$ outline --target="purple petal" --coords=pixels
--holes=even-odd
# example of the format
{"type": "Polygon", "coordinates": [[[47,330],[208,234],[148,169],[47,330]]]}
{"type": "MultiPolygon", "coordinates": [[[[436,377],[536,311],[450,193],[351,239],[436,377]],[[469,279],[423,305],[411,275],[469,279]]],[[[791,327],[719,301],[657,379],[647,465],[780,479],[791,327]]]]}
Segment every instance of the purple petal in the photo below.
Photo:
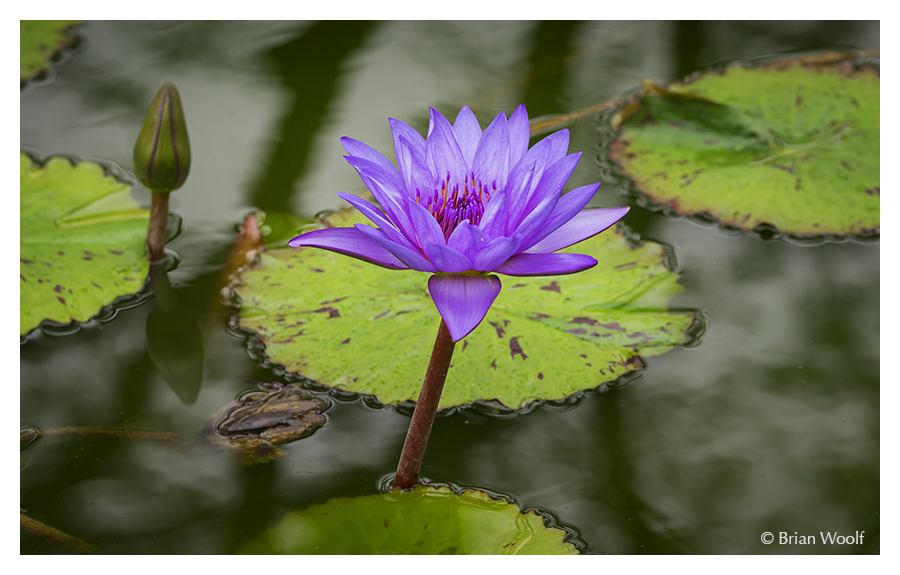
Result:
{"type": "Polygon", "coordinates": [[[438,182],[443,181],[449,173],[451,184],[464,182],[468,171],[466,163],[449,122],[438,112],[431,107],[431,120],[434,127],[426,141],[426,159],[429,168],[437,177],[438,182]]]}
{"type": "Polygon", "coordinates": [[[505,115],[502,111],[495,118],[485,131],[475,151],[472,169],[476,178],[491,189],[495,181],[497,190],[505,189],[509,172],[509,134],[505,115]]]}
{"type": "Polygon", "coordinates": [[[618,221],[629,211],[629,207],[616,207],[585,210],[580,212],[573,218],[529,248],[528,253],[550,253],[578,243],[595,235],[607,229],[618,221]]]}
{"type": "Polygon", "coordinates": [[[485,211],[478,226],[482,232],[482,236],[487,239],[491,239],[504,234],[507,218],[507,193],[503,192],[499,192],[491,197],[485,209],[485,211]]]}
{"type": "Polygon", "coordinates": [[[288,244],[293,247],[317,247],[346,255],[390,269],[408,269],[410,268],[377,242],[353,228],[338,227],[312,231],[292,239],[288,244]]]}
{"type": "Polygon", "coordinates": [[[385,169],[376,163],[357,156],[345,156],[346,160],[354,167],[365,185],[370,190],[381,207],[402,231],[409,226],[409,220],[404,207],[407,195],[399,173],[395,169],[390,171],[385,169]]]}
{"type": "Polygon", "coordinates": [[[373,162],[381,166],[387,170],[396,170],[395,166],[382,154],[373,148],[364,143],[349,137],[342,137],[341,141],[344,148],[350,155],[363,158],[373,162]]]}
{"type": "Polygon", "coordinates": [[[468,106],[464,106],[460,111],[453,126],[453,130],[462,152],[467,165],[471,167],[473,164],[473,160],[478,143],[482,136],[482,131],[477,119],[468,106]]]}
{"type": "Polygon", "coordinates": [[[566,155],[569,147],[569,133],[568,129],[563,129],[550,135],[545,139],[549,141],[550,145],[550,150],[548,162],[550,164],[555,163],[566,155]]]}
{"type": "Polygon", "coordinates": [[[423,158],[425,157],[426,142],[422,135],[405,123],[395,119],[389,118],[389,122],[391,129],[395,147],[395,154],[396,156],[398,142],[400,137],[404,137],[410,146],[423,158]]]}
{"type": "Polygon", "coordinates": [[[538,230],[544,228],[554,209],[559,200],[559,196],[551,195],[543,200],[539,205],[534,208],[510,234],[516,237],[521,241],[531,236],[538,230]]]}
{"type": "Polygon", "coordinates": [[[408,208],[417,238],[416,242],[419,246],[424,247],[426,243],[430,242],[438,244],[446,244],[442,229],[432,214],[423,206],[410,199],[408,208]]]}
{"type": "Polygon", "coordinates": [[[403,183],[399,172],[393,165],[389,163],[389,168],[379,163],[363,157],[351,155],[344,158],[354,167],[361,177],[369,177],[377,180],[383,184],[387,193],[398,200],[405,196],[403,183]]]}
{"type": "Polygon", "coordinates": [[[539,254],[521,253],[510,258],[495,271],[499,273],[514,276],[537,276],[560,275],[575,273],[591,268],[597,264],[597,260],[590,256],[581,254],[559,253],[543,253],[539,254]]]}
{"type": "Polygon", "coordinates": [[[512,171],[508,180],[507,191],[509,195],[509,220],[512,226],[519,223],[525,214],[525,209],[547,166],[551,142],[546,138],[528,150],[512,171]]]}
{"type": "Polygon", "coordinates": [[[361,172],[360,177],[365,185],[372,193],[382,209],[393,223],[406,237],[409,243],[415,243],[415,236],[413,227],[406,208],[397,200],[395,196],[388,192],[385,186],[377,180],[361,172]]]}
{"type": "Polygon", "coordinates": [[[472,269],[472,263],[470,259],[458,252],[442,244],[427,242],[424,247],[425,252],[429,259],[440,272],[451,273],[460,273],[472,269]]]}
{"type": "Polygon", "coordinates": [[[347,193],[336,194],[356,208],[380,229],[393,241],[412,247],[409,241],[382,212],[373,205],[367,201],[347,193]]]}
{"type": "Polygon", "coordinates": [[[515,253],[519,246],[520,242],[518,238],[509,238],[500,236],[494,239],[478,251],[472,259],[472,269],[480,271],[493,271],[515,253]]]}
{"type": "Polygon", "coordinates": [[[447,246],[464,255],[470,258],[474,253],[476,248],[479,244],[481,236],[481,230],[476,226],[470,224],[468,220],[463,220],[456,227],[447,240],[447,246]]]}
{"type": "Polygon", "coordinates": [[[516,109],[507,122],[510,142],[509,158],[509,163],[510,167],[515,166],[527,151],[530,137],[530,128],[527,113],[524,104],[520,104],[516,109]]]}
{"type": "Polygon", "coordinates": [[[360,224],[357,224],[353,227],[358,231],[379,244],[393,255],[409,268],[414,269],[418,271],[437,272],[437,268],[426,258],[416,250],[408,248],[400,244],[389,239],[381,230],[360,224]]]}
{"type": "Polygon", "coordinates": [[[428,285],[430,294],[454,341],[459,341],[471,332],[483,320],[500,291],[501,283],[497,276],[467,275],[434,275],[429,280],[428,285]]]}
{"type": "Polygon", "coordinates": [[[581,156],[580,152],[569,155],[553,164],[545,170],[538,185],[529,199],[525,212],[527,213],[535,209],[535,207],[549,197],[554,197],[559,198],[563,188],[574,170],[581,156]]]}
{"type": "Polygon", "coordinates": [[[600,184],[598,183],[580,187],[561,196],[553,211],[543,225],[529,236],[523,239],[520,247],[520,251],[530,251],[533,246],[566,223],[582,210],[593,197],[600,184]]]}
{"type": "Polygon", "coordinates": [[[408,197],[415,197],[418,189],[422,194],[430,193],[436,186],[435,176],[429,169],[424,154],[419,152],[415,145],[411,144],[404,134],[395,138],[395,151],[400,172],[404,182],[408,197]]]}

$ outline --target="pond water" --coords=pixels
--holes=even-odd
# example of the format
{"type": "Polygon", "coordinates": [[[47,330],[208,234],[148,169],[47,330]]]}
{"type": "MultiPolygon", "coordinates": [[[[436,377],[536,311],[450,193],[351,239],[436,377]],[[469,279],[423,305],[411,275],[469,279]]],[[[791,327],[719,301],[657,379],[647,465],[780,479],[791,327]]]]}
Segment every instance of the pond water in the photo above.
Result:
{"type": "MultiPolygon", "coordinates": [[[[335,192],[365,192],[356,172],[344,161],[339,137],[349,135],[387,153],[392,150],[388,116],[425,130],[429,105],[449,116],[466,104],[485,122],[524,101],[532,118],[569,112],[618,97],[648,78],[663,84],[722,61],[825,48],[878,50],[879,22],[549,22],[211,23],[89,22],[76,29],[79,41],[46,77],[21,89],[21,148],[42,159],[54,155],[102,161],[130,172],[132,147],[148,104],[164,81],[175,82],[184,103],[194,157],[188,184],[172,195],[171,209],[183,219],[183,231],[168,247],[180,262],[169,275],[178,303],[197,312],[203,332],[204,378],[197,402],[185,406],[156,371],[147,351],[145,325],[155,297],[66,335],[34,333],[20,347],[20,426],[44,429],[105,426],[172,432],[196,441],[184,447],[146,440],[63,435],[45,436],[21,452],[20,505],[27,515],[91,543],[107,553],[228,553],[280,521],[284,513],[337,497],[377,494],[385,477],[394,471],[409,420],[408,412],[335,393],[327,424],[312,436],[286,445],[287,459],[250,468],[201,440],[208,419],[256,381],[285,381],[250,357],[244,340],[227,328],[235,310],[220,303],[221,276],[239,222],[253,208],[312,217],[317,211],[342,207],[335,192]]],[[[640,554],[669,553],[880,553],[879,242],[875,239],[809,244],[743,233],[642,208],[599,155],[609,131],[592,115],[570,125],[572,151],[584,152],[568,188],[604,180],[591,206],[633,205],[623,224],[641,238],[673,246],[685,290],[670,303],[673,309],[700,310],[707,324],[699,344],[647,359],[643,370],[627,384],[592,391],[565,405],[544,405],[515,416],[494,416],[484,410],[463,409],[437,419],[421,474],[432,482],[479,488],[514,498],[522,507],[538,509],[572,532],[587,553],[640,554]],[[862,545],[764,545],[762,533],[853,535],[865,531],[862,545]]],[[[67,550],[22,531],[21,553],[56,554],[67,550]]],[[[140,189],[135,196],[149,207],[149,192],[140,189]]]]}

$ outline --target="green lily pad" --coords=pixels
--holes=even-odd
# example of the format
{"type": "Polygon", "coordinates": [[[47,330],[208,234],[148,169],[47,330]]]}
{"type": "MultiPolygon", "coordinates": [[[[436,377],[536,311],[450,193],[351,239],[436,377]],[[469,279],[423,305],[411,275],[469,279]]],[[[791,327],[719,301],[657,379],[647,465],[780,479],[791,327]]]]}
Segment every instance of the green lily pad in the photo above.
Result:
{"type": "Polygon", "coordinates": [[[395,490],[387,494],[333,499],[324,504],[314,505],[303,511],[288,513],[279,526],[265,533],[257,540],[239,549],[242,554],[451,554],[455,555],[496,554],[579,554],[574,545],[565,541],[566,532],[556,527],[545,527],[543,517],[534,511],[522,513],[517,505],[492,499],[482,491],[464,491],[458,495],[446,487],[419,486],[410,491],[395,490]]]}
{"type": "Polygon", "coordinates": [[[725,224],[748,230],[766,223],[794,236],[873,234],[880,230],[880,81],[878,71],[866,67],[854,68],[851,62],[796,60],[752,68],[736,65],[662,88],[649,84],[638,104],[627,107],[621,118],[621,133],[611,146],[610,156],[635,183],[637,190],[683,214],[706,213],[725,224]]]}
{"type": "Polygon", "coordinates": [[[62,48],[74,42],[74,38],[65,31],[80,21],[73,20],[47,20],[31,21],[21,20],[20,25],[20,80],[25,80],[34,76],[50,66],[51,57],[62,48]]]}
{"type": "Polygon", "coordinates": [[[96,163],[84,162],[74,165],[64,158],[52,158],[42,167],[36,167],[28,155],[21,152],[20,186],[20,333],[24,334],[35,328],[45,319],[64,324],[74,321],[85,322],[120,296],[133,294],[141,289],[149,269],[145,242],[149,213],[130,198],[130,186],[104,174],[102,167],[96,163]]]}
{"type": "MultiPolygon", "coordinates": [[[[681,290],[676,275],[665,267],[663,247],[649,242],[636,249],[611,230],[566,250],[593,255],[600,263],[586,272],[562,276],[523,278],[502,276],[503,288],[482,324],[457,345],[439,407],[443,408],[490,399],[517,410],[536,400],[556,400],[615,379],[642,366],[639,357],[659,354],[686,341],[685,332],[693,322],[693,314],[666,313],[666,302],[681,290]]],[[[234,293],[241,298],[240,327],[257,333],[271,362],[323,384],[376,397],[386,405],[417,399],[441,318],[426,291],[429,273],[388,270],[321,249],[303,248],[263,252],[259,266],[244,271],[234,293]]],[[[328,216],[325,225],[346,226],[367,220],[354,209],[328,216]]]]}

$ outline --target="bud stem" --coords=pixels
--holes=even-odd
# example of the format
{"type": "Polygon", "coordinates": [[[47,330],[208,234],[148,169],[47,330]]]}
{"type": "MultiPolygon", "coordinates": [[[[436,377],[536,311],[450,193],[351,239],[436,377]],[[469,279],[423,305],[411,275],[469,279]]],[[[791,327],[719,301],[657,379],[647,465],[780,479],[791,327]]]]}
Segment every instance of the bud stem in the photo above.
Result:
{"type": "Polygon", "coordinates": [[[444,321],[442,319],[438,332],[431,357],[402,451],[396,474],[394,486],[404,490],[412,489],[416,485],[428,440],[438,407],[442,391],[449,369],[455,344],[444,321]]]}
{"type": "Polygon", "coordinates": [[[153,192],[152,197],[151,212],[150,216],[147,239],[147,243],[149,250],[151,264],[159,263],[163,258],[166,236],[168,217],[168,213],[169,193],[161,193],[153,192]]]}

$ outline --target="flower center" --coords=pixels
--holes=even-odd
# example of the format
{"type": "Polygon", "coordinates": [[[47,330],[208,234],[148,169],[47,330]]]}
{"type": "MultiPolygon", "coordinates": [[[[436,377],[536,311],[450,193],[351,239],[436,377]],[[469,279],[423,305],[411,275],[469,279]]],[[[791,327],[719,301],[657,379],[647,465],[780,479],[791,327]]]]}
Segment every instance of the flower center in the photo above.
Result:
{"type": "Polygon", "coordinates": [[[461,221],[468,220],[471,225],[479,225],[484,211],[484,206],[496,190],[496,180],[492,183],[490,188],[474,177],[474,173],[470,173],[463,182],[461,188],[459,183],[451,182],[449,171],[447,177],[441,183],[439,188],[434,189],[432,194],[427,194],[423,197],[420,190],[416,188],[416,202],[425,207],[434,217],[441,227],[444,236],[447,240],[461,221]]]}

